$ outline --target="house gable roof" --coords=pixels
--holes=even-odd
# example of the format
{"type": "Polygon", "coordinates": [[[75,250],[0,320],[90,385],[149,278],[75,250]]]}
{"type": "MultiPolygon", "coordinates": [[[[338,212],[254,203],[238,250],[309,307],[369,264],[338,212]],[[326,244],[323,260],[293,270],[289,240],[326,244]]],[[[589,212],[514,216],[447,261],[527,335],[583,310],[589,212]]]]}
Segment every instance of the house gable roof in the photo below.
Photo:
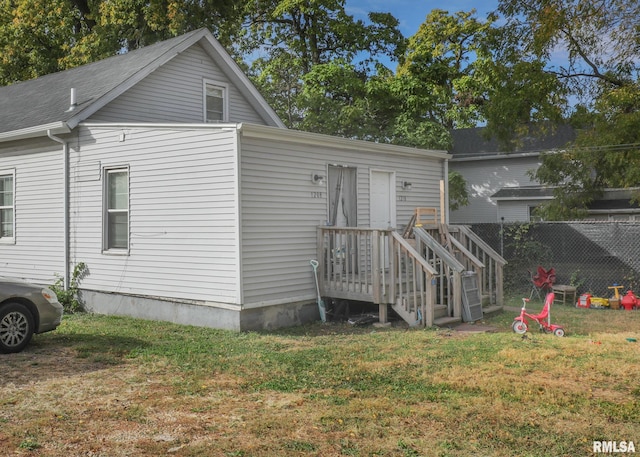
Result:
{"type": "Polygon", "coordinates": [[[503,187],[491,196],[491,199],[498,201],[507,200],[532,200],[553,199],[553,188],[538,186],[522,186],[520,187],[503,187]]]}
{"type": "Polygon", "coordinates": [[[58,133],[69,131],[154,71],[191,46],[200,44],[221,69],[236,85],[256,111],[263,117],[268,125],[285,128],[282,122],[240,68],[207,29],[198,29],[190,33],[122,54],[64,71],[47,75],[31,80],[0,87],[0,141],[24,138],[41,135],[48,130],[58,133]],[[70,110],[71,88],[76,90],[77,106],[70,110]]]}
{"type": "Polygon", "coordinates": [[[522,138],[519,144],[514,151],[509,152],[504,149],[494,137],[488,140],[483,136],[484,127],[458,129],[451,132],[453,145],[451,151],[454,159],[483,159],[501,157],[515,156],[525,154],[532,154],[536,155],[542,152],[565,148],[567,144],[575,139],[575,131],[570,125],[561,125],[556,128],[554,132],[544,135],[532,135],[522,138]]]}
{"type": "MultiPolygon", "coordinates": [[[[633,200],[634,192],[640,191],[637,187],[628,189],[605,189],[603,195],[599,198],[591,202],[588,206],[588,211],[640,210],[640,205],[637,201],[633,200]]],[[[536,200],[549,200],[554,198],[554,188],[542,186],[524,186],[520,187],[503,187],[490,197],[496,201],[513,201],[536,200]]]]}

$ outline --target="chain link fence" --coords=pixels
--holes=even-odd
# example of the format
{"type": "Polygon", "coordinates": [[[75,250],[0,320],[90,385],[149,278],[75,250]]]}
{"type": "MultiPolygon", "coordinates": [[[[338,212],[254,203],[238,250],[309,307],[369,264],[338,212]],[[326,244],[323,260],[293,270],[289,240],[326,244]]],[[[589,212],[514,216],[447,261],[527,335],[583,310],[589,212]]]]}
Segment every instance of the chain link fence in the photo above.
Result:
{"type": "Polygon", "coordinates": [[[504,271],[505,281],[505,294],[523,294],[528,297],[532,287],[531,274],[535,274],[539,265],[547,269],[554,268],[556,273],[556,284],[571,285],[577,287],[577,294],[590,293],[599,297],[610,297],[613,291],[607,288],[615,284],[624,286],[620,290],[623,294],[628,290],[640,291],[640,222],[541,222],[521,224],[471,224],[472,230],[508,261],[504,271]]]}

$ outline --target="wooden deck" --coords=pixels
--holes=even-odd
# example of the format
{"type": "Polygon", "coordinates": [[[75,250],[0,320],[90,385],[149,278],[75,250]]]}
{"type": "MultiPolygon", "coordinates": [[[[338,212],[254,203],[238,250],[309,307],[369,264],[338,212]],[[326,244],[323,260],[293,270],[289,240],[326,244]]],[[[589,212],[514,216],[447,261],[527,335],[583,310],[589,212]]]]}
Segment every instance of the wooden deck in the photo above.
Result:
{"type": "Polygon", "coordinates": [[[415,230],[415,239],[406,239],[394,230],[383,230],[364,228],[330,227],[320,226],[318,230],[318,253],[321,294],[325,297],[369,302],[380,305],[380,322],[387,322],[387,309],[389,305],[404,319],[412,325],[433,326],[437,319],[462,320],[462,287],[460,277],[465,270],[477,271],[485,291],[490,291],[490,305],[502,306],[502,267],[505,262],[495,253],[496,258],[484,255],[485,262],[480,261],[466,246],[474,236],[465,231],[466,240],[455,242],[456,250],[442,246],[426,229],[415,230]]]}

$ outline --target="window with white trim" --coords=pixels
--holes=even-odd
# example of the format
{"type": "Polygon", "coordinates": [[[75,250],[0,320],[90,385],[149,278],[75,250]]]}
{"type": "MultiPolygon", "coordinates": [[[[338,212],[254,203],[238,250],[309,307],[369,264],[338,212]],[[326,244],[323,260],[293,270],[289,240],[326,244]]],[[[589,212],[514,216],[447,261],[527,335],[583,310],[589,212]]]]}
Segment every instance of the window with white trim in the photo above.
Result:
{"type": "Polygon", "coordinates": [[[104,230],[104,250],[128,250],[129,244],[129,169],[124,168],[117,168],[105,169],[104,175],[105,189],[104,230]]]}
{"type": "Polygon", "coordinates": [[[226,84],[216,82],[208,80],[204,80],[204,103],[205,111],[204,115],[206,123],[227,122],[228,120],[228,89],[226,84]]]}
{"type": "Polygon", "coordinates": [[[15,235],[15,171],[7,172],[0,171],[0,240],[6,240],[13,239],[15,235]]]}

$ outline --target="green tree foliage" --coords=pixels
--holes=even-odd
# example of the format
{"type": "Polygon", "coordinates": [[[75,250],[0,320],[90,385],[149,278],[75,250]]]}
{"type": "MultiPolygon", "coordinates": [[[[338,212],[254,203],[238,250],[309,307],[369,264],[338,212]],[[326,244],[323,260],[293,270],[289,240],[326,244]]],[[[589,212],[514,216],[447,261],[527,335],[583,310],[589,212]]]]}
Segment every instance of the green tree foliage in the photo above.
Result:
{"type": "Polygon", "coordinates": [[[238,33],[242,17],[241,0],[218,0],[214,1],[172,0],[0,0],[0,85],[6,85],[97,60],[127,50],[133,49],[201,27],[206,27],[215,32],[223,43],[230,47],[231,37],[238,33]]]}
{"type": "Polygon", "coordinates": [[[639,54],[637,31],[640,14],[640,1],[631,0],[501,0],[499,10],[508,20],[506,27],[512,33],[508,45],[515,46],[527,55],[549,62],[555,53],[564,53],[562,65],[550,65],[549,70],[570,87],[573,94],[586,97],[587,102],[597,99],[600,93],[610,85],[617,86],[625,85],[636,71],[639,54]]]}
{"type": "Polygon", "coordinates": [[[258,56],[251,65],[251,74],[263,94],[289,127],[323,133],[363,138],[369,128],[347,124],[369,118],[372,100],[367,100],[367,82],[383,55],[393,57],[401,51],[404,39],[397,28],[399,22],[388,13],[370,13],[368,22],[356,20],[344,10],[344,0],[260,0],[247,3],[245,13],[250,23],[240,49],[258,56]]]}
{"type": "MultiPolygon", "coordinates": [[[[549,94],[549,103],[563,108],[559,94],[571,97],[579,103],[572,113],[563,112],[578,130],[577,140],[564,151],[545,155],[541,167],[531,175],[543,184],[556,186],[555,199],[539,211],[547,219],[566,219],[584,216],[589,203],[601,195],[605,188],[634,188],[640,186],[640,88],[638,77],[640,58],[640,49],[637,31],[640,24],[640,0],[602,0],[598,1],[574,0],[501,0],[499,9],[509,19],[504,29],[509,31],[509,46],[520,54],[518,61],[536,61],[548,63],[542,71],[548,75],[546,81],[535,88],[539,95],[549,94]],[[566,58],[564,65],[549,65],[551,57],[557,52],[565,52],[566,58]]],[[[523,115],[519,120],[520,124],[537,120],[532,116],[523,115]]],[[[548,115],[545,120],[558,120],[554,116],[548,115]]],[[[531,113],[539,115],[543,110],[537,109],[531,113]]]]}
{"type": "Polygon", "coordinates": [[[473,12],[451,14],[435,9],[427,17],[417,34],[402,43],[395,28],[398,22],[390,21],[388,15],[377,15],[378,25],[353,28],[351,35],[357,30],[365,36],[382,36],[387,44],[364,48],[362,43],[355,47],[344,48],[338,53],[276,53],[254,63],[254,73],[266,93],[278,94],[273,102],[274,106],[286,102],[279,112],[291,127],[324,133],[418,147],[448,149],[450,145],[450,128],[473,126],[482,119],[482,106],[485,100],[484,75],[476,70],[480,63],[490,58],[493,37],[492,18],[484,22],[475,18],[473,12]],[[398,57],[400,64],[394,73],[371,57],[376,49],[398,57]],[[325,56],[309,63],[307,55],[325,56]],[[301,72],[297,80],[293,72],[301,72]],[[285,71],[286,79],[278,78],[285,71]],[[363,51],[369,57],[362,59],[363,51]]]}
{"type": "MultiPolygon", "coordinates": [[[[577,139],[571,147],[564,151],[544,155],[542,164],[532,176],[539,181],[556,187],[554,191],[555,199],[540,209],[541,216],[549,220],[581,218],[585,215],[589,203],[602,196],[604,189],[611,188],[636,188],[640,186],[640,87],[636,84],[628,84],[605,92],[596,100],[593,112],[580,107],[573,118],[574,125],[579,129],[577,139]]],[[[637,201],[640,195],[636,189],[632,194],[632,200],[637,201]]]]}
{"type": "Polygon", "coordinates": [[[448,176],[449,188],[449,206],[452,211],[459,209],[460,207],[468,205],[469,201],[469,196],[465,181],[462,175],[458,172],[454,171],[450,171],[448,176]]]}
{"type": "Polygon", "coordinates": [[[485,23],[474,17],[475,11],[450,14],[446,11],[435,9],[430,12],[416,33],[409,38],[406,53],[402,56],[396,75],[399,87],[406,95],[404,110],[411,111],[414,118],[428,120],[441,124],[447,129],[475,126],[481,118],[480,108],[485,100],[484,96],[486,83],[475,69],[487,59],[491,58],[489,42],[492,34],[493,15],[485,23]]]}
{"type": "Polygon", "coordinates": [[[396,74],[388,80],[388,89],[393,96],[393,103],[387,104],[392,110],[394,121],[389,134],[391,142],[422,147],[448,149],[450,145],[450,129],[474,126],[482,120],[487,89],[486,73],[481,71],[486,65],[487,59],[491,60],[491,50],[494,45],[493,15],[489,16],[485,22],[475,18],[475,11],[450,14],[446,11],[435,9],[429,13],[417,32],[408,39],[405,53],[401,57],[396,74]]]}
{"type": "Polygon", "coordinates": [[[67,54],[74,35],[73,28],[80,19],[79,14],[67,0],[0,0],[0,84],[3,85],[32,78],[59,70],[61,61],[67,54]]]}

